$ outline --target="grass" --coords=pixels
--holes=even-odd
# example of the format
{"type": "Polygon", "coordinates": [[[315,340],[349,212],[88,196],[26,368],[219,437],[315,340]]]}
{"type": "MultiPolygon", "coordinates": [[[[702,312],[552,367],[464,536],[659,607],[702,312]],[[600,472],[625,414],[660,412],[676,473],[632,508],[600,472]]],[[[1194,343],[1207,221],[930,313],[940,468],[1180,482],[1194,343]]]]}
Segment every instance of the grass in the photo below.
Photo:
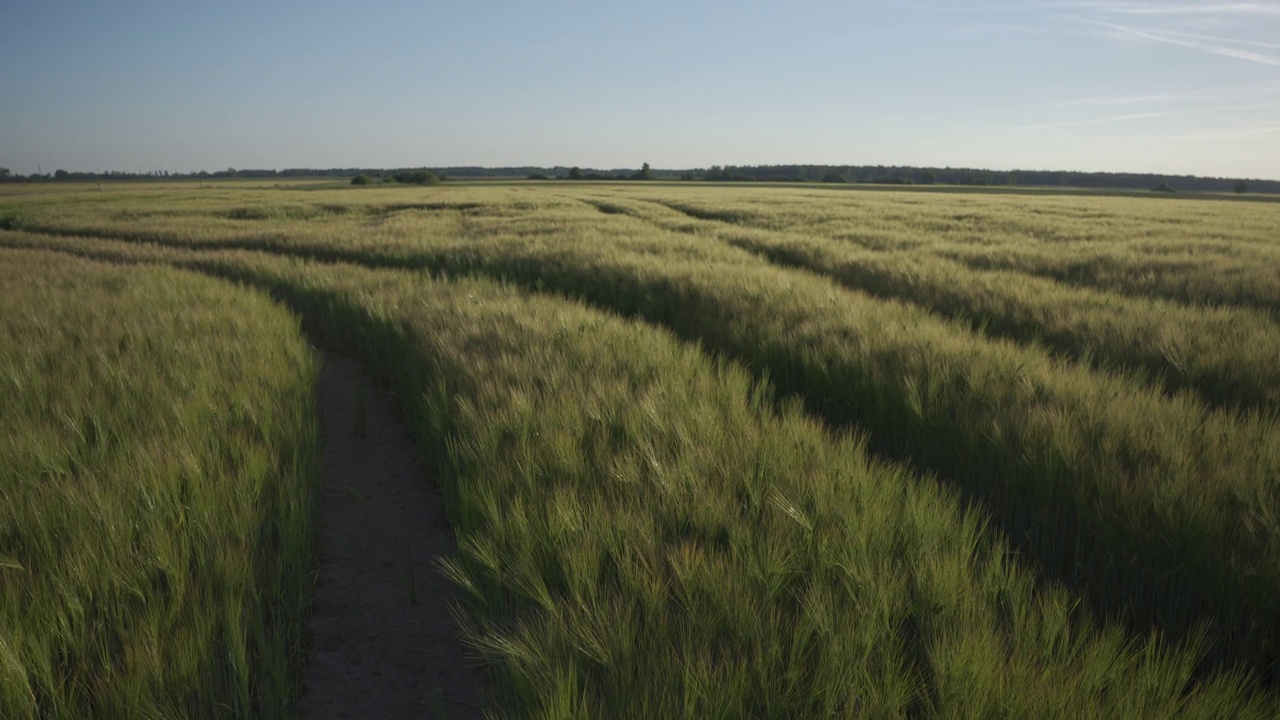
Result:
{"type": "Polygon", "coordinates": [[[117,261],[167,263],[256,284],[289,301],[313,332],[357,354],[393,383],[429,455],[441,461],[463,550],[450,572],[471,594],[472,637],[500,669],[506,708],[519,715],[973,715],[1219,716],[1274,712],[1280,587],[1276,481],[1280,460],[1272,380],[1278,340],[1274,319],[1253,300],[1208,306],[1199,294],[1176,297],[1155,286],[1070,283],[955,258],[1033,256],[1042,263],[1087,249],[1159,268],[1166,256],[1193,253],[1213,263],[1247,259],[1259,288],[1280,211],[1275,205],[1103,197],[1020,196],[493,184],[483,187],[344,191],[224,190],[90,200],[39,198],[10,205],[19,229],[0,232],[0,244],[45,247],[117,261]],[[502,283],[439,280],[393,268],[489,277],[502,283]]]}
{"type": "Polygon", "coordinates": [[[290,704],[296,677],[311,551],[310,484],[316,455],[312,400],[315,364],[294,319],[260,295],[195,275],[163,268],[115,268],[48,253],[6,251],[0,266],[0,498],[0,717],[13,718],[280,716],[290,704]]]}

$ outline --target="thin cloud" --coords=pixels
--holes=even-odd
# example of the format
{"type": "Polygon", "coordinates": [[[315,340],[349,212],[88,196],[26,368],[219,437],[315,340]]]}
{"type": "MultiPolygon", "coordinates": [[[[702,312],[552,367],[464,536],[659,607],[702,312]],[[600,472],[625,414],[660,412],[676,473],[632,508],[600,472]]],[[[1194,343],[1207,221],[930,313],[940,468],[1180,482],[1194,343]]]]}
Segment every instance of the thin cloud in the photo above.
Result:
{"type": "Polygon", "coordinates": [[[1103,106],[1134,105],[1163,102],[1173,102],[1199,99],[1205,96],[1194,93],[1183,93],[1181,94],[1155,94],[1104,96],[1074,99],[1055,102],[1054,106],[1065,107],[1094,107],[1103,106]]]}
{"type": "Polygon", "coordinates": [[[1144,141],[1176,141],[1231,140],[1243,140],[1280,135],[1280,125],[1265,126],[1229,127],[1205,128],[1184,133],[1156,136],[1150,136],[1140,139],[1144,141]]]}
{"type": "MultiPolygon", "coordinates": [[[[1241,116],[1258,111],[1280,107],[1280,99],[1270,101],[1220,106],[1196,106],[1157,112],[1135,113],[1088,119],[1016,126],[1011,129],[1020,131],[1039,130],[1048,130],[1077,127],[1103,125],[1158,118],[1184,118],[1208,114],[1214,117],[1241,116]]],[[[1174,135],[1163,136],[1166,138],[1194,139],[1256,137],[1280,134],[1280,125],[1269,124],[1243,127],[1204,128],[1174,135]]],[[[1062,107],[1062,103],[1055,103],[1054,107],[1062,107]]],[[[1150,135],[1143,139],[1151,139],[1150,135]]]]}
{"type": "Polygon", "coordinates": [[[1125,2],[1099,2],[1082,1],[1055,3],[1054,7],[1093,10],[1108,13],[1129,15],[1154,16],[1223,15],[1225,14],[1280,17],[1280,5],[1255,3],[1217,2],[1190,4],[1156,4],[1125,2]]]}
{"type": "Polygon", "coordinates": [[[1272,55],[1189,39],[1154,30],[1120,25],[1113,23],[1095,20],[1080,19],[1081,22],[1110,29],[1144,39],[1202,51],[1222,56],[1273,66],[1280,66],[1280,56],[1272,55]]]}
{"type": "Polygon", "coordinates": [[[994,23],[985,23],[949,24],[940,27],[945,31],[960,35],[993,34],[1004,34],[1022,36],[1057,36],[1080,35],[1080,31],[1074,31],[1056,27],[1050,27],[992,22],[994,23]]]}
{"type": "Polygon", "coordinates": [[[1238,101],[1251,101],[1256,103],[1259,99],[1274,98],[1270,100],[1264,100],[1261,106],[1272,106],[1280,97],[1280,82],[1267,81],[1241,85],[1194,90],[1171,93],[1138,93],[1126,95],[1093,96],[1060,100],[1053,103],[1054,107],[1096,107],[1138,105],[1153,103],[1196,103],[1195,109],[1204,109],[1206,102],[1215,103],[1238,101]]]}
{"type": "Polygon", "coordinates": [[[1280,50],[1280,44],[1256,41],[1247,39],[1227,38],[1189,33],[1171,30],[1163,30],[1162,33],[1173,36],[1177,36],[1193,40],[1199,40],[1220,43],[1225,43],[1270,49],[1275,50],[1280,50]]]}
{"type": "Polygon", "coordinates": [[[1043,130],[1098,125],[1133,121],[1164,117],[1171,113],[1162,112],[1153,112],[1149,113],[1138,113],[1083,120],[1016,126],[1012,129],[1019,130],[1043,130]]]}

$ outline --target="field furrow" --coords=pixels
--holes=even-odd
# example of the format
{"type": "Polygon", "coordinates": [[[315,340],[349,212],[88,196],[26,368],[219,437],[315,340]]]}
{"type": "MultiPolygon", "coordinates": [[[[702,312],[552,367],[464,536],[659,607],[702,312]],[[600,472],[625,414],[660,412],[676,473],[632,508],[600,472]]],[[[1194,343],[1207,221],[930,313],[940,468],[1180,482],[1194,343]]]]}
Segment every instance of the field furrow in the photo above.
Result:
{"type": "Polygon", "coordinates": [[[913,303],[946,317],[970,323],[975,330],[1026,343],[1037,343],[1102,368],[1121,368],[1141,372],[1149,383],[1174,392],[1190,388],[1212,406],[1280,411],[1280,327],[1268,314],[1248,310],[1201,307],[1072,287],[1049,279],[1001,270],[975,271],[956,261],[914,253],[871,251],[860,246],[816,236],[748,227],[713,219],[690,223],[687,209],[669,201],[649,203],[588,201],[609,207],[612,214],[633,216],[667,231],[686,232],[715,239],[747,250],[781,265],[807,269],[833,278],[845,285],[874,295],[913,303]]]}
{"type": "Polygon", "coordinates": [[[879,193],[870,198],[853,194],[837,200],[828,194],[799,192],[736,196],[704,191],[669,191],[615,192],[599,199],[660,203],[690,218],[729,223],[740,228],[818,237],[873,251],[902,251],[929,257],[943,257],[985,269],[999,269],[1053,279],[1071,285],[1130,296],[1160,298],[1183,304],[1241,306],[1275,315],[1280,306],[1280,286],[1272,269],[1280,262],[1280,216],[1275,203],[1240,203],[1206,200],[1170,202],[1166,199],[1045,197],[1032,200],[1015,196],[939,196],[926,193],[879,193]]]}
{"type": "Polygon", "coordinates": [[[956,247],[943,247],[936,250],[937,254],[966,264],[976,269],[1006,270],[1047,278],[1078,287],[1093,288],[1124,295],[1162,298],[1194,306],[1236,306],[1255,309],[1280,319],[1280,282],[1273,270],[1280,264],[1280,256],[1258,257],[1206,257],[1193,252],[1155,256],[1139,256],[1123,250],[1102,249],[1052,255],[1029,252],[1019,248],[975,249],[956,247]]]}

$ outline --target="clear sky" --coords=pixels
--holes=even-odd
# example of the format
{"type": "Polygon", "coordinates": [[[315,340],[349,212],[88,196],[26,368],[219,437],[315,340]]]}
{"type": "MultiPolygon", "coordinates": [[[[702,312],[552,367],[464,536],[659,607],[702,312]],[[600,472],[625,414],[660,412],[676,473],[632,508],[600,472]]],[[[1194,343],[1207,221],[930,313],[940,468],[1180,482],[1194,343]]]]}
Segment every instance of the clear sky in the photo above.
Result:
{"type": "Polygon", "coordinates": [[[111,169],[190,171],[236,168],[569,165],[588,167],[701,167],[713,164],[884,164],[1186,173],[1233,177],[1280,178],[1280,2],[996,0],[911,1],[801,0],[502,1],[439,2],[98,0],[0,0],[0,164],[17,172],[111,169]]]}

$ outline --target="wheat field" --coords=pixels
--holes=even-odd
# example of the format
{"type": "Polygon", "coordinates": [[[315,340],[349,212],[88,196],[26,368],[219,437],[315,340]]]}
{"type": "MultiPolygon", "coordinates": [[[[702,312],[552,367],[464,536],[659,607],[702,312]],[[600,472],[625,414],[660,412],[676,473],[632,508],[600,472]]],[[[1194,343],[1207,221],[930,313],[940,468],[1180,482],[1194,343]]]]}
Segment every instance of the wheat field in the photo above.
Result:
{"type": "Polygon", "coordinates": [[[459,549],[441,571],[467,598],[458,617],[493,682],[495,714],[518,717],[1275,717],[1280,701],[1280,203],[1198,198],[640,183],[482,182],[425,188],[234,182],[202,187],[179,183],[65,189],[0,198],[0,431],[0,597],[0,660],[0,713],[7,717],[287,715],[304,651],[296,619],[306,613],[315,450],[314,361],[303,336],[358,358],[391,388],[445,494],[459,549]]]}

